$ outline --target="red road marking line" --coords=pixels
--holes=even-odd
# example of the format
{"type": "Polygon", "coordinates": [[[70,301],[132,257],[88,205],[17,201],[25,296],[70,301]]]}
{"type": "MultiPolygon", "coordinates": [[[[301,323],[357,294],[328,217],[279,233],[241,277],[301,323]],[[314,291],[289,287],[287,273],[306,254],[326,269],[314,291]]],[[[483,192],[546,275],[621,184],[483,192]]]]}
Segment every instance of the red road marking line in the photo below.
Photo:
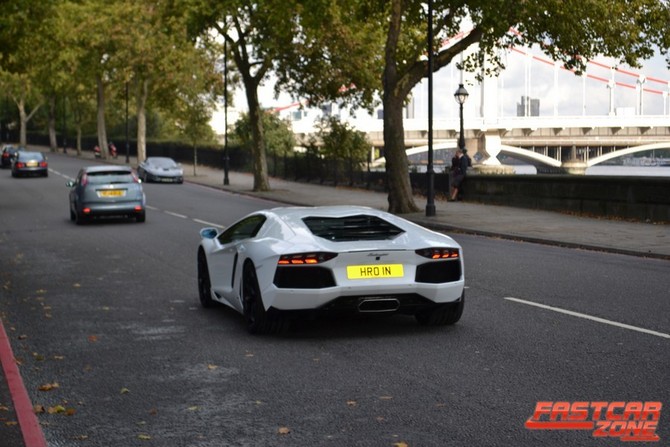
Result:
{"type": "Polygon", "coordinates": [[[10,343],[1,320],[0,323],[0,362],[2,365],[8,386],[14,405],[15,413],[16,413],[26,447],[47,447],[47,443],[34,411],[30,398],[25,387],[13,354],[10,343]]]}

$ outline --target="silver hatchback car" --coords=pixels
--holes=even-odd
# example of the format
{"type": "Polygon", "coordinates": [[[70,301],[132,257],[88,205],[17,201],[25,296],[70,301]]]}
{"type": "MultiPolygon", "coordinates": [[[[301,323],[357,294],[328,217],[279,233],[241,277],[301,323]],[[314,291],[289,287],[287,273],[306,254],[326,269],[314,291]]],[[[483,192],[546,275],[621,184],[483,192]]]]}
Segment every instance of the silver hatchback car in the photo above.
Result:
{"type": "Polygon", "coordinates": [[[119,166],[92,166],[81,169],[75,181],[71,181],[66,184],[71,188],[69,195],[70,219],[78,224],[85,223],[94,217],[105,216],[123,216],[136,219],[137,222],[145,222],[146,216],[146,201],[141,182],[130,167],[119,166]]]}

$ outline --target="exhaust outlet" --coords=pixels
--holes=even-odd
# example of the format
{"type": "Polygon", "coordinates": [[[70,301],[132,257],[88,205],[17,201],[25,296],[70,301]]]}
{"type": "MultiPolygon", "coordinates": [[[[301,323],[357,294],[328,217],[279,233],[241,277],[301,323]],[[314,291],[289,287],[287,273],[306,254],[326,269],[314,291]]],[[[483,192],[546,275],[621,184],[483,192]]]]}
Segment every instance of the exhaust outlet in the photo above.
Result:
{"type": "Polygon", "coordinates": [[[360,302],[358,306],[358,310],[363,313],[386,312],[392,312],[398,310],[400,304],[398,299],[392,298],[387,298],[383,299],[365,299],[360,302]]]}

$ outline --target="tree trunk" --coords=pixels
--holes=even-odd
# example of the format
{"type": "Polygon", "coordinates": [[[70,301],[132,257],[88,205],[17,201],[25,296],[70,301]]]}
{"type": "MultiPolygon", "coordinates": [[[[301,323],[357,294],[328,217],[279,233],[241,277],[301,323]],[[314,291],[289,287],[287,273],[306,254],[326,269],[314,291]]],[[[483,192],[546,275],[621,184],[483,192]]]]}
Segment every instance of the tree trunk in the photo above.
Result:
{"type": "Polygon", "coordinates": [[[109,158],[106,129],[105,116],[105,104],[104,85],[101,76],[97,75],[96,79],[97,85],[97,123],[98,145],[100,149],[102,158],[106,160],[109,158]]]}
{"type": "Polygon", "coordinates": [[[25,147],[27,143],[27,120],[28,122],[27,115],[25,109],[25,101],[22,96],[17,102],[19,112],[20,122],[19,145],[25,147]]]}
{"type": "Polygon", "coordinates": [[[391,4],[391,15],[385,48],[385,63],[383,76],[384,148],[386,163],[386,174],[388,193],[389,212],[400,214],[420,211],[414,201],[409,176],[407,155],[405,151],[404,140],[403,105],[409,91],[401,83],[396,60],[397,50],[402,24],[403,2],[399,0],[393,0],[391,4]]]}
{"type": "Polygon", "coordinates": [[[57,143],[56,126],[56,99],[55,95],[51,95],[49,98],[48,123],[48,129],[50,149],[51,152],[56,152],[58,147],[57,143]]]}
{"type": "Polygon", "coordinates": [[[249,117],[252,133],[252,151],[254,178],[254,191],[270,191],[268,177],[264,135],[264,131],[261,116],[261,110],[258,97],[257,88],[249,85],[245,87],[249,111],[249,117]]]}
{"type": "Polygon", "coordinates": [[[147,155],[146,150],[146,104],[148,96],[148,80],[142,80],[139,84],[139,88],[137,98],[137,160],[138,164],[146,159],[147,155]]]}
{"type": "Polygon", "coordinates": [[[81,140],[82,136],[82,129],[80,124],[77,124],[76,128],[77,130],[77,139],[76,146],[77,156],[81,156],[82,154],[81,140]]]}

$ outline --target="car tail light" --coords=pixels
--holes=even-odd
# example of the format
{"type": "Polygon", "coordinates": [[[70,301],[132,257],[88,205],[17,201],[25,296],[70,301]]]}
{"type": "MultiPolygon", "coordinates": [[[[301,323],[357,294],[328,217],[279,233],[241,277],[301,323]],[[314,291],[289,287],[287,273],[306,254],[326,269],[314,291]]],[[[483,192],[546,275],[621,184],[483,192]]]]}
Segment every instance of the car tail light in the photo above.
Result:
{"type": "Polygon", "coordinates": [[[278,263],[278,265],[313,265],[322,263],[327,261],[336,257],[338,255],[335,253],[321,252],[314,252],[312,253],[303,253],[284,255],[280,256],[278,263]]]}
{"type": "Polygon", "coordinates": [[[81,183],[80,181],[81,186],[83,186],[87,185],[88,181],[88,179],[87,174],[84,174],[81,179],[81,183]]]}
{"type": "Polygon", "coordinates": [[[16,168],[21,168],[25,167],[25,164],[22,162],[16,162],[16,168]]]}
{"type": "Polygon", "coordinates": [[[415,251],[415,253],[423,257],[431,259],[450,259],[459,258],[460,254],[458,248],[428,248],[424,249],[420,249],[415,251]]]}
{"type": "Polygon", "coordinates": [[[43,161],[39,163],[39,166],[41,167],[45,167],[49,166],[47,164],[47,162],[43,161]]]}
{"type": "Polygon", "coordinates": [[[138,211],[142,211],[142,206],[138,206],[140,205],[136,206],[135,206],[134,210],[140,212],[138,211]]]}
{"type": "Polygon", "coordinates": [[[2,155],[3,158],[9,158],[9,156],[10,156],[8,152],[4,152],[2,155]]]}
{"type": "Polygon", "coordinates": [[[82,210],[84,214],[89,214],[91,213],[91,209],[89,208],[85,208],[82,210]]]}

